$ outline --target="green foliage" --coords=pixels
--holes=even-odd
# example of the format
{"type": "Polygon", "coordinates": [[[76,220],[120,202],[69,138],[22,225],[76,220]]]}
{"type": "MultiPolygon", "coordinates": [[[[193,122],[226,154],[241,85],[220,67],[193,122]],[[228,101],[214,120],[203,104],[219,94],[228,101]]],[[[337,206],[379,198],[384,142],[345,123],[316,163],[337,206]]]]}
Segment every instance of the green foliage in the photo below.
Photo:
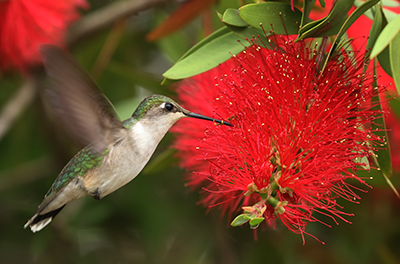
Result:
{"type": "Polygon", "coordinates": [[[237,36],[227,28],[222,28],[217,31],[208,38],[202,41],[196,49],[192,49],[181,58],[175,65],[163,74],[164,77],[175,80],[186,78],[204,72],[217,66],[221,63],[227,60],[234,54],[236,54],[244,50],[244,48],[250,45],[249,43],[239,43],[237,40],[237,36]],[[225,51],[230,51],[230,53],[225,51]]]}
{"type": "Polygon", "coordinates": [[[371,58],[375,57],[385,49],[390,43],[396,37],[400,30],[400,16],[397,16],[396,18],[385,27],[379,36],[373,49],[371,53],[371,58]]]}
{"type": "Polygon", "coordinates": [[[316,21],[311,22],[303,26],[299,31],[299,35],[298,40],[313,37],[325,37],[334,35],[338,33],[343,24],[346,20],[348,16],[347,13],[352,6],[354,1],[348,0],[338,0],[333,7],[329,13],[326,17],[316,21]]]}
{"type": "Polygon", "coordinates": [[[274,2],[265,2],[267,3],[245,5],[238,10],[232,9],[227,9],[222,16],[219,14],[221,21],[227,26],[220,29],[201,41],[181,57],[174,66],[164,73],[163,76],[171,80],[177,80],[190,77],[206,71],[213,68],[227,60],[233,55],[237,54],[252,44],[249,40],[256,38],[260,39],[264,44],[269,42],[264,36],[273,30],[277,34],[297,34],[298,22],[299,24],[302,14],[297,8],[293,13],[289,4],[274,2]],[[245,40],[238,43],[238,37],[245,40]]]}
{"type": "Polygon", "coordinates": [[[277,34],[297,34],[298,28],[298,24],[300,23],[302,14],[297,8],[293,11],[291,10],[291,6],[288,4],[276,2],[265,2],[265,3],[245,5],[239,9],[239,15],[246,23],[255,28],[263,29],[266,32],[274,31],[277,34]]]}

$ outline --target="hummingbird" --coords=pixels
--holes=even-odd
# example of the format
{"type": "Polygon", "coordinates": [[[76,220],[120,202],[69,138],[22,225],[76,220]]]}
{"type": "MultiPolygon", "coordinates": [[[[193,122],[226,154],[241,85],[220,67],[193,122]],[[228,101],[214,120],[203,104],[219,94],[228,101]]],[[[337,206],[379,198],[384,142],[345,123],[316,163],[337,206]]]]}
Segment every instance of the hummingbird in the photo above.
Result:
{"type": "Polygon", "coordinates": [[[32,232],[40,231],[70,202],[88,195],[98,200],[112,193],[132,180],[139,174],[148,162],[160,141],[177,120],[187,117],[208,120],[223,125],[234,126],[227,122],[191,112],[185,109],[168,97],[161,95],[153,95],[144,99],[133,113],[131,117],[121,122],[117,117],[114,107],[89,75],[69,53],[54,45],[44,44],[39,49],[48,81],[46,90],[48,102],[68,134],[77,142],[84,146],[64,167],[47,193],[35,214],[29,219],[24,228],[30,227],[32,232]]]}

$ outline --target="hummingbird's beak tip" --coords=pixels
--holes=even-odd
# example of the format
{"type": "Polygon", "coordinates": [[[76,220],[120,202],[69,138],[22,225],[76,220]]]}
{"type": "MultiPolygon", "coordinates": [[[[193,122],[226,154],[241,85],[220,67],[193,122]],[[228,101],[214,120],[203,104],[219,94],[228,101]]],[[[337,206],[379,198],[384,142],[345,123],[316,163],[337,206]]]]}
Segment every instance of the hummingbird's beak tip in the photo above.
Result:
{"type": "Polygon", "coordinates": [[[211,121],[222,125],[226,125],[232,127],[234,127],[231,123],[216,119],[205,116],[191,112],[188,111],[187,113],[183,112],[187,117],[189,117],[201,119],[211,121]]]}
{"type": "Polygon", "coordinates": [[[226,126],[234,127],[234,125],[228,122],[226,122],[222,120],[223,121],[221,121],[223,125],[228,125],[226,126]]]}
{"type": "Polygon", "coordinates": [[[234,127],[234,125],[230,123],[223,120],[219,120],[215,119],[213,121],[221,125],[226,125],[227,126],[234,127]]]}

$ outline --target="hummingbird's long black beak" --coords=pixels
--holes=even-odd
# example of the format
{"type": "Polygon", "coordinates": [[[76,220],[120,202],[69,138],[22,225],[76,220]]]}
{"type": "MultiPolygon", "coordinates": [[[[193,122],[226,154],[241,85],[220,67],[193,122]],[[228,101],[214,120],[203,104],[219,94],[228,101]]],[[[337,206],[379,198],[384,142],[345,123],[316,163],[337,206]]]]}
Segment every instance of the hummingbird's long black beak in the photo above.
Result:
{"type": "Polygon", "coordinates": [[[184,111],[186,112],[183,112],[186,116],[194,118],[206,120],[218,123],[224,125],[230,126],[232,127],[234,126],[230,123],[222,120],[215,119],[202,115],[191,112],[187,111],[189,112],[184,111]]]}

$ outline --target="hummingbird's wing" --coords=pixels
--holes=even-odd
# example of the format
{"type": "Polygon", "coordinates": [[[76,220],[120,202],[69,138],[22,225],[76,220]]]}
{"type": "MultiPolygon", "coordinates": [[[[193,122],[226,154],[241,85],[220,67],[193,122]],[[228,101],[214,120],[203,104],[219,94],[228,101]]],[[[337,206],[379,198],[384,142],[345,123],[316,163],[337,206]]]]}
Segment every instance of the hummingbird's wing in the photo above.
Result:
{"type": "Polygon", "coordinates": [[[61,122],[64,128],[67,132],[76,142],[82,146],[92,144],[92,151],[99,153],[103,152],[109,144],[116,142],[121,137],[125,134],[125,129],[117,116],[114,108],[105,95],[103,94],[94,81],[78,62],[68,53],[57,46],[45,44],[40,46],[40,52],[49,81],[48,98],[53,110],[56,112],[56,116],[61,122]]]}

